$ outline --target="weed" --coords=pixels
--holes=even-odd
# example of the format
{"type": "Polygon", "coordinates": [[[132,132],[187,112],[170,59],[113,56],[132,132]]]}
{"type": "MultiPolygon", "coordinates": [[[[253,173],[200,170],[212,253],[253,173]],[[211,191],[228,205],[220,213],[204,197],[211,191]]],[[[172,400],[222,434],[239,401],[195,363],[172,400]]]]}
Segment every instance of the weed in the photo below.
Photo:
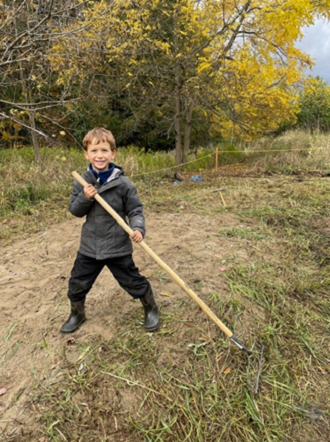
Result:
{"type": "Polygon", "coordinates": [[[6,334],[3,339],[5,340],[3,341],[8,341],[12,335],[12,334],[14,331],[17,325],[18,324],[13,324],[11,323],[8,328],[8,330],[6,334]]]}

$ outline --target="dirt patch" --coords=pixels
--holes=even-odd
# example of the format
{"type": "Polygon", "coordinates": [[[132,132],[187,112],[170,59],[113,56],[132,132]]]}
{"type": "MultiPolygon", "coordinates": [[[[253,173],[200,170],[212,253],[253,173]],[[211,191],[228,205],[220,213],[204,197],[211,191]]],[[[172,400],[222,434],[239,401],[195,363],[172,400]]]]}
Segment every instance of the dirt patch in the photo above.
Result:
{"type": "MultiPolygon", "coordinates": [[[[34,386],[44,382],[60,382],[64,349],[67,362],[78,362],[82,350],[68,341],[70,337],[61,335],[58,331],[70,312],[66,295],[68,279],[78,247],[82,220],[73,219],[53,226],[46,231],[18,241],[2,249],[0,272],[2,314],[0,318],[0,387],[5,387],[9,390],[0,397],[0,431],[9,436],[17,436],[21,431],[36,424],[36,415],[30,413],[28,401],[34,386]]],[[[224,277],[224,263],[228,269],[234,262],[247,260],[246,247],[242,248],[238,240],[216,236],[222,225],[234,228],[242,223],[233,215],[204,216],[193,214],[160,214],[146,212],[147,226],[146,243],[208,304],[213,291],[221,293],[224,299],[229,296],[224,277]]],[[[144,333],[141,323],[143,318],[140,304],[129,297],[118,285],[106,268],[101,274],[87,298],[86,307],[88,320],[74,336],[82,342],[101,336],[106,340],[131,328],[144,333]]],[[[193,328],[197,317],[201,323],[207,323],[208,319],[188,296],[139,246],[135,246],[134,258],[139,269],[150,281],[162,310],[162,315],[174,310],[178,303],[186,302],[188,307],[181,320],[185,320],[185,327],[178,328],[169,345],[184,339],[198,340],[201,335],[201,328],[193,328]]],[[[161,366],[170,353],[166,351],[166,340],[164,340],[164,350],[156,365],[161,366]]],[[[177,364],[182,364],[184,359],[180,353],[171,352],[171,358],[177,364]]],[[[131,398],[123,398],[123,408],[126,401],[132,403],[131,398]]],[[[216,332],[211,326],[211,334],[216,332]]]]}

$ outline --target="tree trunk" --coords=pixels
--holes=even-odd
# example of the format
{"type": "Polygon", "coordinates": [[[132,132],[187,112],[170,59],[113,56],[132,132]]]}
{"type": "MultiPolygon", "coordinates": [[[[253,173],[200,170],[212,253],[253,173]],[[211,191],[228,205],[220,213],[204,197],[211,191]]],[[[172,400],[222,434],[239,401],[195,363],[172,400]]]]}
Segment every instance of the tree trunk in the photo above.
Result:
{"type": "Polygon", "coordinates": [[[35,157],[35,161],[38,162],[40,161],[40,146],[36,131],[35,132],[36,127],[35,120],[35,111],[30,111],[28,112],[29,116],[29,120],[31,128],[31,134],[32,144],[34,149],[35,157]]]}
{"type": "MultiPolygon", "coordinates": [[[[182,145],[181,126],[181,68],[180,64],[176,61],[175,68],[175,85],[174,89],[175,99],[175,114],[174,118],[175,140],[175,160],[177,165],[181,164],[183,159],[182,145]]],[[[179,53],[178,37],[177,18],[175,14],[173,22],[173,37],[175,55],[179,53]]]]}
{"type": "Polygon", "coordinates": [[[184,141],[183,150],[182,163],[186,163],[188,159],[189,150],[190,146],[191,130],[191,126],[193,110],[194,106],[193,102],[190,102],[187,109],[186,110],[185,122],[184,135],[184,141]]]}
{"type": "MultiPolygon", "coordinates": [[[[32,109],[28,111],[30,127],[31,127],[30,131],[32,144],[34,149],[35,157],[35,161],[38,162],[40,161],[40,148],[39,141],[36,134],[35,113],[36,112],[32,109]]],[[[20,63],[20,74],[23,93],[25,98],[25,102],[31,104],[33,103],[31,93],[25,78],[24,75],[24,69],[22,65],[22,63],[20,63]]]]}
{"type": "Polygon", "coordinates": [[[178,85],[176,83],[175,90],[175,119],[174,123],[175,133],[175,156],[176,164],[178,165],[182,163],[183,162],[183,158],[181,134],[181,108],[180,89],[178,85]]]}

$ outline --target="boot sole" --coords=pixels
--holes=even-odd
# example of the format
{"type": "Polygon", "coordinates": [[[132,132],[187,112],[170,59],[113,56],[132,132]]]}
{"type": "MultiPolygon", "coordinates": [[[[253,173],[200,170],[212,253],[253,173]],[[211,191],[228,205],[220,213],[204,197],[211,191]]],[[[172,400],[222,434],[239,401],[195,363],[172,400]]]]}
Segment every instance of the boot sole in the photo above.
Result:
{"type": "Polygon", "coordinates": [[[63,330],[61,327],[60,332],[63,334],[69,334],[75,332],[86,320],[86,318],[82,320],[74,329],[68,330],[63,330]]]}
{"type": "Polygon", "coordinates": [[[158,330],[160,326],[160,321],[157,325],[151,328],[146,328],[145,326],[145,331],[148,332],[153,332],[158,330]]]}

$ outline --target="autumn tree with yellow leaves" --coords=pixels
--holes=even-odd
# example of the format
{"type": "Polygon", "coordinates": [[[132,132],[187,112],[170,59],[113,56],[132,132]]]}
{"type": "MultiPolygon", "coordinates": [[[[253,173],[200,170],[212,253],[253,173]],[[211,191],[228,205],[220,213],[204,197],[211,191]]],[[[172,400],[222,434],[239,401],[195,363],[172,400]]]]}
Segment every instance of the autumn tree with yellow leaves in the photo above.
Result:
{"type": "Polygon", "coordinates": [[[170,0],[145,0],[137,1],[118,0],[91,3],[84,13],[84,23],[90,25],[73,40],[59,43],[53,48],[51,59],[64,85],[78,77],[82,82],[93,77],[94,84],[97,75],[114,79],[112,84],[107,83],[107,93],[109,97],[122,97],[124,107],[128,109],[137,127],[143,127],[151,117],[159,130],[175,136],[176,160],[178,164],[187,161],[192,130],[198,131],[199,119],[206,118],[213,126],[212,130],[226,136],[232,134],[250,138],[259,133],[268,133],[276,130],[283,120],[292,119],[297,111],[294,87],[302,78],[302,70],[311,64],[310,58],[295,47],[295,42],[302,36],[301,27],[312,23],[316,14],[328,14],[330,1],[316,2],[301,0],[266,1],[170,0]],[[59,58],[65,48],[66,57],[59,58]]]}
{"type": "Polygon", "coordinates": [[[134,140],[134,136],[143,133],[152,133],[162,139],[166,136],[174,141],[177,164],[186,163],[192,139],[197,140],[202,127],[214,136],[251,138],[259,134],[272,133],[285,120],[294,119],[297,111],[297,95],[294,87],[302,80],[304,67],[311,65],[311,59],[295,47],[303,26],[312,24],[315,16],[329,16],[330,0],[317,1],[299,0],[266,0],[262,1],[244,0],[106,0],[85,2],[78,16],[68,23],[64,32],[51,28],[55,36],[47,52],[47,60],[55,76],[58,90],[69,91],[71,99],[79,98],[79,104],[67,106],[68,112],[79,114],[83,105],[91,121],[104,124],[106,112],[120,128],[111,127],[119,140],[134,140]]]}

